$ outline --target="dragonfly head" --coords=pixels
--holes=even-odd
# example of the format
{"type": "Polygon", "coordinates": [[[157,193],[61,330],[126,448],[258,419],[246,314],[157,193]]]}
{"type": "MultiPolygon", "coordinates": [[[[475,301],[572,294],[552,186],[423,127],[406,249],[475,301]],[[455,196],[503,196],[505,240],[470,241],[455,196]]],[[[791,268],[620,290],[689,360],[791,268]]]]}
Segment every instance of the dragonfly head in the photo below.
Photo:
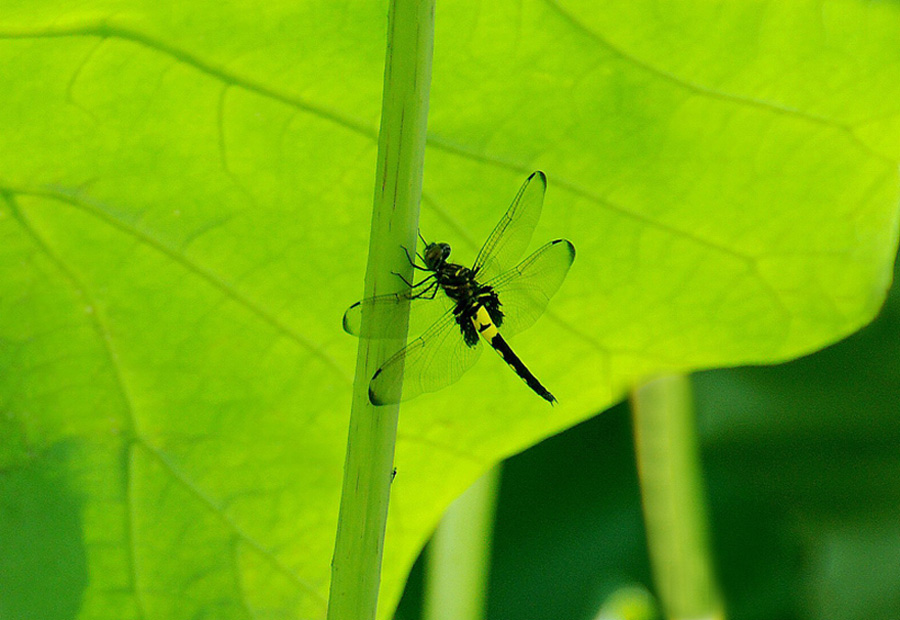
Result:
{"type": "Polygon", "coordinates": [[[446,243],[431,243],[426,246],[423,256],[426,266],[429,270],[436,271],[445,263],[450,254],[451,250],[450,245],[446,243]]]}

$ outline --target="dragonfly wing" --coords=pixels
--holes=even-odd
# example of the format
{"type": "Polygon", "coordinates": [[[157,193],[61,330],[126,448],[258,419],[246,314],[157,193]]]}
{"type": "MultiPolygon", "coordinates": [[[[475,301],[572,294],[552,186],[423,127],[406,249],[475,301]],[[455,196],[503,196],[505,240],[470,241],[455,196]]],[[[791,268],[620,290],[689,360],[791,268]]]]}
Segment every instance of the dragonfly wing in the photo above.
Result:
{"type": "Polygon", "coordinates": [[[434,286],[430,287],[426,284],[416,289],[399,293],[382,295],[368,298],[355,303],[348,308],[343,317],[343,329],[348,333],[358,337],[384,339],[405,337],[404,327],[398,316],[397,308],[402,303],[410,303],[410,312],[408,333],[418,334],[430,326],[445,312],[451,307],[448,296],[434,286]],[[370,324],[383,326],[377,334],[370,331],[363,333],[362,322],[363,311],[370,313],[371,317],[370,324]]]}
{"type": "Polygon", "coordinates": [[[537,250],[514,268],[487,282],[498,295],[504,315],[500,330],[505,336],[512,336],[526,329],[535,323],[545,310],[550,299],[556,292],[564,280],[575,257],[575,247],[566,239],[558,239],[548,243],[537,250]]]}
{"type": "Polygon", "coordinates": [[[524,252],[528,245],[541,214],[542,206],[547,183],[545,173],[538,171],[531,174],[524,183],[507,211],[490,235],[476,258],[473,269],[480,274],[482,279],[489,279],[512,267],[524,252]]]}
{"type": "Polygon", "coordinates": [[[422,393],[437,391],[455,382],[477,361],[482,349],[480,341],[473,347],[466,345],[453,313],[448,312],[418,338],[387,360],[372,378],[369,387],[370,401],[376,405],[392,404],[415,397],[422,393]]]}

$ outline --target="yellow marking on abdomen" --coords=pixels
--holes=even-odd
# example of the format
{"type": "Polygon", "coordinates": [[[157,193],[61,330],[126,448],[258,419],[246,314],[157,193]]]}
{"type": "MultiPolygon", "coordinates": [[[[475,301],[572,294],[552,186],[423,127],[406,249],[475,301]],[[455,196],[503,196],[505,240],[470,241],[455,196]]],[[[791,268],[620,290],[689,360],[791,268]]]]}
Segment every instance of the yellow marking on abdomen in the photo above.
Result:
{"type": "Polygon", "coordinates": [[[472,319],[474,325],[479,334],[489,343],[498,334],[498,330],[485,307],[480,305],[475,315],[472,319]]]}

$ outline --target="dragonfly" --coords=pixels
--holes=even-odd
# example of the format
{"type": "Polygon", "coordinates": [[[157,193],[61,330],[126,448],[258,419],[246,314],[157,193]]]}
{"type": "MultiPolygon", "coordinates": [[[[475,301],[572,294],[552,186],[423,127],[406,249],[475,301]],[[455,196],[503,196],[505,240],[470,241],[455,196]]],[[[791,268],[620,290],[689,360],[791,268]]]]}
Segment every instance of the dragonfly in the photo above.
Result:
{"type": "Polygon", "coordinates": [[[451,247],[447,242],[427,243],[420,233],[424,249],[414,255],[421,265],[405,250],[415,273],[422,272],[423,277],[414,284],[403,279],[408,288],[402,292],[371,297],[355,303],[348,308],[343,317],[343,328],[349,334],[364,338],[390,338],[404,336],[405,325],[397,318],[397,305],[410,303],[409,332],[422,334],[386,360],[372,377],[368,389],[370,403],[377,406],[392,404],[444,388],[458,380],[480,357],[483,342],[494,349],[531,390],[551,404],[558,402],[518,357],[506,340],[533,325],[544,312],[551,298],[561,286],[576,256],[573,244],[565,239],[556,239],[547,243],[523,260],[517,263],[528,246],[541,213],[547,183],[546,174],[538,170],[527,178],[505,214],[482,246],[472,267],[449,262],[451,247]],[[377,333],[363,330],[362,313],[379,318],[366,323],[388,325],[377,333]]]}

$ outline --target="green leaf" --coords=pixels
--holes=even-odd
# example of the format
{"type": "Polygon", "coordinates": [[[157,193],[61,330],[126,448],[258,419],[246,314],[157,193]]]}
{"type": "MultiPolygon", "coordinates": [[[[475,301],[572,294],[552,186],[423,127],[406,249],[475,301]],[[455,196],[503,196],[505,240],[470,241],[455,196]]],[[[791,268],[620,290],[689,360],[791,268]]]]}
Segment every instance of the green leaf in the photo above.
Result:
{"type": "MultiPolygon", "coordinates": [[[[55,618],[321,618],[327,593],[356,346],[339,326],[343,310],[361,295],[372,199],[386,20],[384,4],[315,2],[43,1],[3,5],[0,20],[0,311],[0,558],[0,616],[55,618]],[[60,578],[46,549],[27,540],[58,540],[69,572],[60,578]]],[[[869,321],[882,303],[896,246],[900,136],[900,7],[886,3],[621,3],[599,9],[589,1],[439,2],[421,227],[427,237],[452,242],[456,259],[469,263],[527,174],[542,168],[550,185],[535,243],[569,237],[579,256],[545,318],[511,344],[561,404],[551,409],[489,355],[456,386],[403,405],[383,578],[381,614],[389,616],[410,563],[448,502],[496,461],[609,406],[634,382],[653,373],[788,359],[831,343],[869,321]]]]}

